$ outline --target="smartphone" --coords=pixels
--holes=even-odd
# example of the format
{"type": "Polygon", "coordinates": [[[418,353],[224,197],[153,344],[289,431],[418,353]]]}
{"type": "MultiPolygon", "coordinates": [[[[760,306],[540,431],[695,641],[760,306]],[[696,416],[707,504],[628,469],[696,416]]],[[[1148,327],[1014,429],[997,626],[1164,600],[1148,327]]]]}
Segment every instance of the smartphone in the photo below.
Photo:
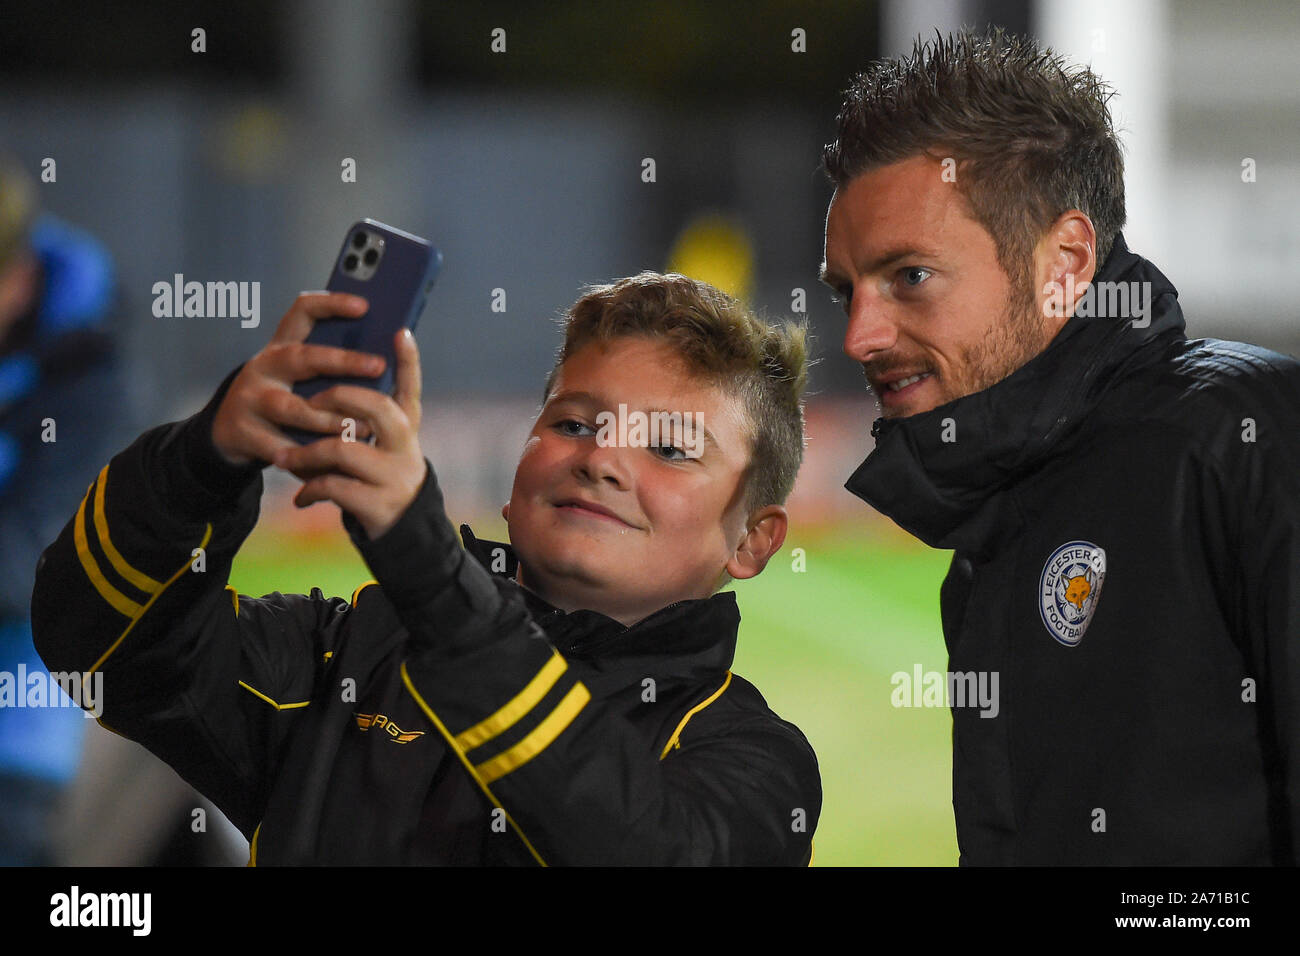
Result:
{"type": "MultiPolygon", "coordinates": [[[[383,372],[377,377],[320,376],[296,382],[292,391],[306,400],[338,383],[375,388],[391,396],[395,388],[396,358],[392,339],[400,328],[415,329],[443,260],[440,252],[427,240],[368,218],[355,223],[348,230],[326,287],[328,291],[356,294],[368,299],[369,311],[359,318],[327,318],[316,321],[305,342],[345,348],[383,356],[387,362],[383,372]]],[[[302,445],[327,437],[325,433],[285,427],[283,432],[302,445]]]]}

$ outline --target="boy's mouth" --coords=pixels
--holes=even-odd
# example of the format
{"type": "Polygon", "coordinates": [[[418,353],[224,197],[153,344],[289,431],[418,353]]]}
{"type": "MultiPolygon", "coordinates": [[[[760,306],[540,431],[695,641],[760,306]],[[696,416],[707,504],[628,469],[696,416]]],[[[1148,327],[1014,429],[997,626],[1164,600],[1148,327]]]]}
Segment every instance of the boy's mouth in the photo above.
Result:
{"type": "Polygon", "coordinates": [[[628,527],[636,527],[623,519],[611,509],[592,501],[574,497],[557,500],[554,505],[565,512],[584,517],[589,517],[594,519],[612,521],[628,527]]]}

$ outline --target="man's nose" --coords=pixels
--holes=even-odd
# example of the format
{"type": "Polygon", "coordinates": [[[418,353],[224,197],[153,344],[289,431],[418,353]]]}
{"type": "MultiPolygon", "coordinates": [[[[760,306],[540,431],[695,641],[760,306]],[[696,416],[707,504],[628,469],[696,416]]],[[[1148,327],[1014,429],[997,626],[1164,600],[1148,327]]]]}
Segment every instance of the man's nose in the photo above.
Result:
{"type": "Polygon", "coordinates": [[[869,291],[858,291],[853,295],[848,313],[848,321],[843,344],[843,351],[848,357],[863,363],[894,347],[898,338],[898,329],[886,306],[873,298],[869,291]]]}

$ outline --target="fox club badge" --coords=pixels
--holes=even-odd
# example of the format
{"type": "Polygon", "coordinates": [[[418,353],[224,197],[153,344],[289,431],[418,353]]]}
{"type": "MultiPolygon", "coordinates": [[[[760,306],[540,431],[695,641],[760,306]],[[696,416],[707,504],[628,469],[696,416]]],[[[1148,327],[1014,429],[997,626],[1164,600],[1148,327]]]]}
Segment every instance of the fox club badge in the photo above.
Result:
{"type": "Polygon", "coordinates": [[[1047,560],[1041,574],[1039,592],[1041,617],[1049,633],[1064,646],[1076,646],[1084,635],[1092,619],[1099,599],[1106,573],[1106,555],[1102,548],[1087,541],[1075,540],[1058,547],[1047,560]]]}

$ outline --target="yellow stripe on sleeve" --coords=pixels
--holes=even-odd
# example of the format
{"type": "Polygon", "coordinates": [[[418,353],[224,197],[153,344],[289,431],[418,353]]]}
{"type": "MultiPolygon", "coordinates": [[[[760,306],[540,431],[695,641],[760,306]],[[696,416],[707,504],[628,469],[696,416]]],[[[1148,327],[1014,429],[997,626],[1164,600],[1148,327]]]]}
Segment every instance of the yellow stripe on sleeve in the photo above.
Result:
{"type": "Polygon", "coordinates": [[[152,594],[162,587],[161,583],[130,565],[116,549],[110,538],[104,507],[105,491],[109,467],[106,463],[100,472],[96,489],[94,509],[94,521],[100,545],[113,567],[122,577],[144,593],[152,594]]]}
{"type": "Polygon", "coordinates": [[[508,823],[515,831],[538,864],[543,867],[547,865],[509,813],[501,804],[466,757],[462,748],[456,744],[456,740],[415,688],[409,676],[405,661],[400,666],[401,676],[405,687],[424,713],[448,742],[471,776],[478,784],[487,798],[496,808],[501,809],[508,823]]]}
{"type": "MultiPolygon", "coordinates": [[[[139,609],[117,640],[108,648],[87,672],[87,677],[96,672],[115,651],[143,615],[158,599],[167,588],[191,568],[191,559],[187,558],[181,566],[157,592],[153,593],[148,602],[139,609]]],[[[204,536],[198,547],[205,548],[212,536],[212,527],[210,523],[206,526],[204,536]]]]}
{"type": "Polygon", "coordinates": [[[555,650],[550,659],[524,689],[499,710],[478,724],[457,735],[454,742],[461,748],[467,751],[475,749],[505,731],[536,706],[555,684],[567,667],[567,661],[555,650]]]}
{"type": "Polygon", "coordinates": [[[88,578],[96,590],[107,603],[123,615],[133,620],[139,616],[142,611],[142,606],[122,593],[107,581],[90,551],[85,531],[85,519],[86,503],[94,487],[92,482],[78,509],[74,524],[74,542],[79,560],[88,578]]]}
{"type": "Polygon", "coordinates": [[[555,708],[533,731],[512,747],[494,758],[474,767],[485,783],[490,783],[518,768],[546,749],[571,723],[590,700],[591,696],[585,685],[578,681],[555,708]]]}

